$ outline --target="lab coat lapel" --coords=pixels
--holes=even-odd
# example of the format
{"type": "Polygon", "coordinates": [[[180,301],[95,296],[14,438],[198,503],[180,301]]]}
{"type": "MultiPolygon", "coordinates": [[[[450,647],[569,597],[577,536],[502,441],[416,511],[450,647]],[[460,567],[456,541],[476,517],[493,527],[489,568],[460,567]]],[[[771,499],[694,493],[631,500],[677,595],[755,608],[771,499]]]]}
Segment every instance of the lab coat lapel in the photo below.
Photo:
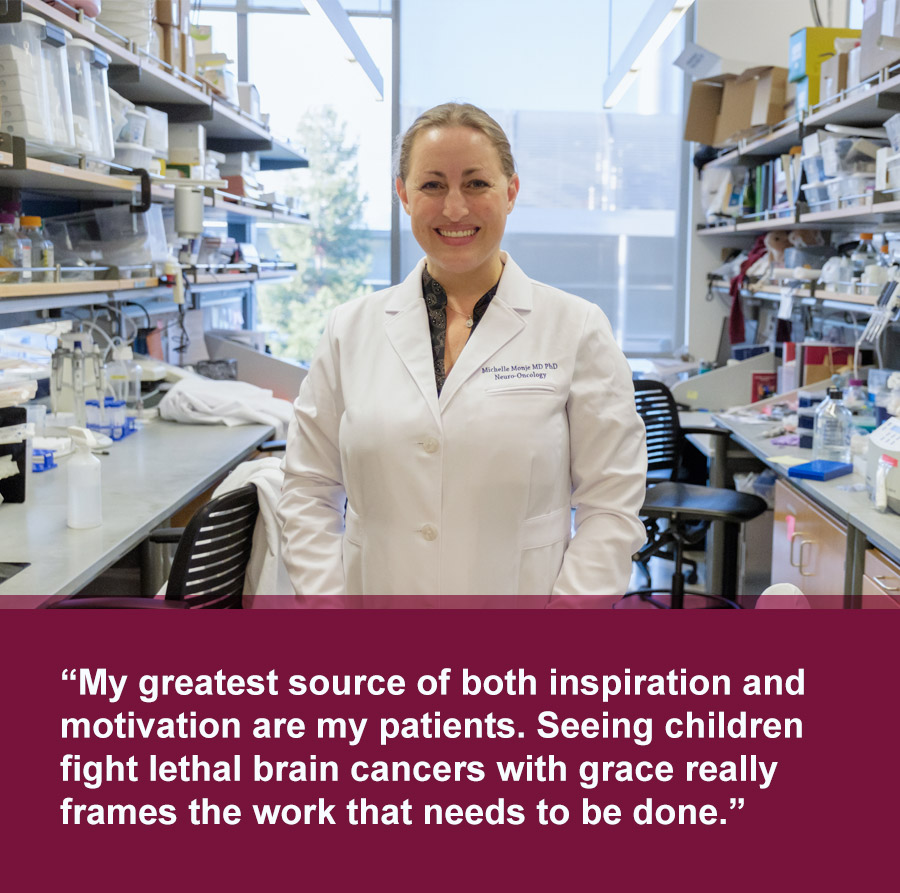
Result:
{"type": "Polygon", "coordinates": [[[394,349],[416,383],[436,421],[440,421],[427,310],[422,295],[421,279],[425,262],[424,258],[406,279],[398,286],[385,307],[385,332],[394,349]]]}
{"type": "Polygon", "coordinates": [[[469,378],[480,370],[495,353],[526,327],[527,313],[532,307],[532,283],[519,267],[504,252],[505,266],[496,295],[466,344],[444,385],[439,400],[441,412],[445,411],[455,394],[469,378]]]}

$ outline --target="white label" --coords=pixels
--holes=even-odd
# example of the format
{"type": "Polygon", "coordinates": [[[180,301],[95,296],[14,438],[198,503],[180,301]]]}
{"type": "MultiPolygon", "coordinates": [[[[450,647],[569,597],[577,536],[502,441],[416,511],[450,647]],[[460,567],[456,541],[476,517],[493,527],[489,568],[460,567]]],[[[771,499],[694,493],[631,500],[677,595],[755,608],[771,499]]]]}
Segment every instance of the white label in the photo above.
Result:
{"type": "Polygon", "coordinates": [[[872,441],[878,449],[884,452],[892,452],[900,450],[900,419],[894,417],[890,417],[874,432],[870,436],[872,441]]]}
{"type": "Polygon", "coordinates": [[[715,53],[691,42],[686,42],[683,51],[673,63],[694,78],[702,78],[712,73],[721,61],[721,57],[715,53]]]}
{"type": "Polygon", "coordinates": [[[791,288],[785,287],[781,289],[781,298],[778,311],[778,319],[785,320],[790,320],[792,315],[794,293],[791,288]]]}

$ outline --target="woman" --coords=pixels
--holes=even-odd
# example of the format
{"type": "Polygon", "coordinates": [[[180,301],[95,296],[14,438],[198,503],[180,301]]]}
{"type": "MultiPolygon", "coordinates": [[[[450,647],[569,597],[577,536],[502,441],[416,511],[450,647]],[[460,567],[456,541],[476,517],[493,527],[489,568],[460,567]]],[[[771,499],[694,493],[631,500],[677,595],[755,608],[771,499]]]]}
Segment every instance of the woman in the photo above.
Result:
{"type": "Polygon", "coordinates": [[[499,246],[520,186],[507,138],[493,118],[472,105],[448,103],[424,113],[413,123],[400,145],[396,189],[425,257],[403,283],[336,308],[295,403],[285,462],[285,482],[278,512],[284,526],[283,557],[302,607],[591,607],[609,604],[628,584],[632,554],[645,539],[637,514],[644,495],[646,464],[643,426],[636,412],[630,373],[603,313],[590,303],[529,279],[499,246]],[[571,506],[575,506],[575,537],[571,539],[571,506]]]}

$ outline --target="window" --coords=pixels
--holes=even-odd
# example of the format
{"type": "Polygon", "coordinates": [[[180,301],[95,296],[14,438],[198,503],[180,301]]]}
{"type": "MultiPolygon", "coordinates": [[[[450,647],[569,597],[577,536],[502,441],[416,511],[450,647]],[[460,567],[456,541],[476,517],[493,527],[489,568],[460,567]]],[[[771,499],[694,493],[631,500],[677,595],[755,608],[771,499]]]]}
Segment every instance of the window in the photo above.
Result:
{"type": "MultiPolygon", "coordinates": [[[[422,110],[448,100],[470,101],[492,113],[510,137],[522,183],[517,205],[508,221],[504,245],[530,275],[597,303],[606,313],[623,348],[631,354],[667,354],[683,344],[683,295],[678,282],[677,233],[681,146],[682,76],[671,63],[683,45],[683,24],[671,35],[656,64],[644,71],[614,111],[602,110],[602,89],[611,48],[616,57],[646,11],[647,3],[607,0],[558,0],[550,7],[542,0],[520,0],[516,5],[465,0],[443,5],[424,0],[404,0],[401,7],[400,70],[401,129],[405,129],[422,110]]],[[[422,253],[401,213],[401,268],[408,272],[422,253]]]]}
{"type": "Polygon", "coordinates": [[[258,286],[258,326],[269,330],[272,351],[297,360],[309,360],[333,306],[360,293],[389,285],[392,184],[390,179],[392,24],[387,0],[354,1],[346,7],[371,15],[351,15],[351,22],[384,77],[384,101],[380,100],[358,64],[348,60],[346,48],[326,24],[309,15],[294,13],[252,13],[248,18],[248,61],[252,79],[259,89],[262,111],[269,113],[272,134],[290,138],[309,149],[312,168],[261,174],[265,189],[306,196],[313,222],[311,228],[257,225],[257,243],[262,255],[296,261],[300,272],[290,283],[258,286]],[[341,150],[355,147],[350,159],[341,150]],[[323,229],[331,231],[321,239],[323,229]]]}

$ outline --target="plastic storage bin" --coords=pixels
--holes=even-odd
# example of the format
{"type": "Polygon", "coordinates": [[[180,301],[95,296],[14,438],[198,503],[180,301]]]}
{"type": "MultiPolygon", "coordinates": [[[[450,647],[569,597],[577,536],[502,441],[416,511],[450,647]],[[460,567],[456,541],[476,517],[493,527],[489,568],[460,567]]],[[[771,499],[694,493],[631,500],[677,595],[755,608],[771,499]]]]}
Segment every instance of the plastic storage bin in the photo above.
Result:
{"type": "Polygon", "coordinates": [[[152,160],[153,152],[141,143],[127,142],[116,142],[115,147],[115,162],[126,167],[147,169],[152,160]]]}
{"type": "Polygon", "coordinates": [[[853,174],[832,179],[827,182],[828,195],[831,200],[837,203],[834,207],[853,207],[866,204],[871,197],[874,187],[875,175],[853,174]]]}
{"type": "Polygon", "coordinates": [[[52,132],[46,88],[43,56],[44,20],[32,14],[24,13],[21,22],[0,25],[0,76],[5,84],[4,97],[1,122],[4,132],[23,137],[26,141],[48,143],[52,132]],[[30,114],[9,115],[7,110],[17,106],[24,106],[31,110],[30,114]]]}
{"type": "Polygon", "coordinates": [[[108,86],[108,70],[110,62],[110,56],[98,48],[93,48],[93,55],[90,62],[91,84],[98,138],[97,149],[96,153],[98,158],[104,161],[111,161],[114,157],[115,150],[110,108],[110,92],[108,86]]]}
{"type": "Polygon", "coordinates": [[[143,141],[145,146],[151,150],[154,157],[168,159],[168,114],[163,111],[146,106],[136,106],[137,110],[147,115],[147,125],[143,141]]]}
{"type": "Polygon", "coordinates": [[[97,124],[96,113],[91,76],[91,69],[94,47],[85,40],[72,40],[67,43],[67,54],[69,77],[72,101],[74,140],[76,151],[88,155],[98,155],[100,140],[97,124]]]}
{"type": "Polygon", "coordinates": [[[73,153],[75,147],[73,117],[67,53],[67,42],[72,39],[71,34],[47,22],[45,28],[43,47],[43,53],[45,76],[45,85],[51,125],[50,140],[51,148],[73,153]]]}
{"type": "Polygon", "coordinates": [[[114,90],[109,88],[108,93],[112,126],[113,139],[118,142],[121,133],[127,124],[127,112],[135,108],[135,104],[123,97],[114,90]]]}
{"type": "Polygon", "coordinates": [[[153,205],[145,213],[132,213],[126,204],[76,214],[44,219],[44,232],[54,243],[57,261],[65,265],[79,261],[96,264],[126,267],[165,263],[168,253],[165,230],[160,205],[153,205]]]}
{"type": "Polygon", "coordinates": [[[819,182],[805,184],[801,187],[803,191],[805,200],[811,212],[833,210],[837,209],[838,205],[837,200],[832,200],[829,191],[827,183],[819,182]]]}
{"type": "Polygon", "coordinates": [[[153,0],[104,0],[97,18],[102,24],[131,41],[140,49],[147,50],[151,43],[153,11],[155,7],[153,0]]]}
{"type": "Polygon", "coordinates": [[[837,138],[822,141],[821,148],[825,173],[829,177],[840,176],[844,174],[865,173],[875,173],[875,154],[880,144],[868,139],[848,138],[837,138]]]}
{"type": "Polygon", "coordinates": [[[822,155],[802,156],[802,165],[806,179],[809,184],[813,184],[818,183],[826,179],[826,175],[824,165],[824,160],[822,155]]]}
{"type": "Polygon", "coordinates": [[[884,125],[888,135],[892,149],[896,152],[900,151],[900,114],[895,114],[886,121],[884,125]]]}

